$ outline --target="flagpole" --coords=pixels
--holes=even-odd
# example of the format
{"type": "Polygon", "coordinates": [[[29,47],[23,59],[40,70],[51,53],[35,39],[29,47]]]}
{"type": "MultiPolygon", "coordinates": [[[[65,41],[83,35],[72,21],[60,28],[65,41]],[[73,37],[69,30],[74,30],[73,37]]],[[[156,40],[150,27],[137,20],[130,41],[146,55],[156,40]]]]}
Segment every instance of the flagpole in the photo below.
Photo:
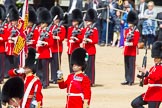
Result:
{"type": "MultiPolygon", "coordinates": [[[[25,30],[28,24],[28,19],[29,15],[28,8],[28,0],[25,0],[23,7],[22,14],[22,18],[24,22],[23,28],[23,32],[25,30]]],[[[25,45],[21,53],[20,54],[20,67],[24,67],[25,65],[25,60],[26,56],[25,58],[26,53],[25,55],[25,49],[26,45],[25,45]]]]}
{"type": "Polygon", "coordinates": [[[106,23],[107,21],[106,34],[106,47],[108,44],[108,34],[109,24],[109,20],[108,22],[109,18],[109,7],[107,5],[107,16],[106,23]]]}

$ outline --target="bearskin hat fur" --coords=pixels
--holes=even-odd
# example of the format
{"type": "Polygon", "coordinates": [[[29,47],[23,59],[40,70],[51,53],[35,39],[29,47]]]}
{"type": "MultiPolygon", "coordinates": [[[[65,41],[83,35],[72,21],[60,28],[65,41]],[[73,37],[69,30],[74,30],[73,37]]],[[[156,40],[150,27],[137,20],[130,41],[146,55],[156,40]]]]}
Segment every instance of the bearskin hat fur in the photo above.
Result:
{"type": "Polygon", "coordinates": [[[138,21],[138,17],[136,12],[132,11],[131,11],[128,13],[127,22],[131,24],[137,25],[138,21]]]}
{"type": "Polygon", "coordinates": [[[1,21],[5,20],[6,16],[6,7],[5,9],[4,5],[0,4],[0,20],[3,20],[1,21]]]}
{"type": "Polygon", "coordinates": [[[72,20],[75,21],[82,22],[83,15],[80,9],[74,9],[72,12],[72,20]]]}
{"type": "Polygon", "coordinates": [[[4,85],[2,89],[2,98],[1,96],[2,100],[3,103],[8,103],[9,101],[9,99],[14,98],[18,98],[22,99],[24,94],[24,84],[23,80],[19,77],[14,77],[9,79],[8,79],[4,85]]]}
{"type": "Polygon", "coordinates": [[[9,11],[9,20],[12,21],[18,21],[19,19],[19,13],[17,9],[15,8],[11,8],[9,11]]]}
{"type": "Polygon", "coordinates": [[[72,53],[70,63],[72,67],[74,64],[81,66],[82,66],[82,70],[84,71],[86,67],[87,63],[88,55],[85,49],[81,48],[79,48],[75,49],[72,53]]]}
{"type": "Polygon", "coordinates": [[[38,11],[38,22],[41,23],[45,23],[50,24],[52,20],[50,12],[45,8],[40,8],[38,11]]]}
{"type": "Polygon", "coordinates": [[[62,20],[63,18],[63,11],[61,7],[57,6],[53,6],[50,11],[50,12],[52,16],[53,19],[57,14],[59,16],[56,18],[62,20]]]}
{"type": "Polygon", "coordinates": [[[152,48],[151,53],[152,58],[162,58],[162,42],[161,41],[157,41],[153,44],[152,48]]]}
{"type": "Polygon", "coordinates": [[[16,8],[17,9],[16,5],[12,4],[10,4],[7,8],[6,6],[7,12],[8,14],[9,12],[9,10],[13,8],[16,8]]]}
{"type": "Polygon", "coordinates": [[[31,22],[35,24],[37,23],[37,16],[35,10],[31,8],[31,10],[29,7],[29,22],[31,22]]]}
{"type": "Polygon", "coordinates": [[[90,21],[95,22],[97,18],[97,12],[93,9],[89,9],[86,14],[85,21],[90,21]]]}
{"type": "Polygon", "coordinates": [[[25,61],[25,67],[27,67],[31,69],[34,75],[36,72],[36,63],[35,65],[36,57],[35,59],[36,55],[36,50],[33,48],[29,48],[28,51],[28,56],[26,60],[25,61]]]}

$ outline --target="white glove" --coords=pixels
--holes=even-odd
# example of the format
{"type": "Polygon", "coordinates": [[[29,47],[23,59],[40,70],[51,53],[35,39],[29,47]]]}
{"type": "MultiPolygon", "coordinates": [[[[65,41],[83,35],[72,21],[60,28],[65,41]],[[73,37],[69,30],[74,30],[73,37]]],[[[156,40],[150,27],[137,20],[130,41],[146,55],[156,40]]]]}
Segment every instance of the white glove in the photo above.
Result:
{"type": "Polygon", "coordinates": [[[88,38],[85,38],[84,41],[87,42],[92,42],[92,40],[88,38]]]}
{"type": "Polygon", "coordinates": [[[127,46],[132,46],[132,43],[130,42],[125,42],[124,45],[127,46]]]}
{"type": "Polygon", "coordinates": [[[19,68],[19,69],[15,71],[20,74],[25,73],[25,70],[23,68],[19,68]]]}
{"type": "Polygon", "coordinates": [[[1,38],[0,36],[0,40],[3,40],[2,36],[1,38]]]}
{"type": "Polygon", "coordinates": [[[54,39],[60,40],[60,37],[58,36],[53,36],[54,39]]]}
{"type": "Polygon", "coordinates": [[[48,43],[44,41],[40,41],[40,40],[37,42],[37,46],[41,46],[49,44],[48,43]]]}
{"type": "Polygon", "coordinates": [[[63,72],[60,70],[58,70],[57,73],[57,79],[60,79],[58,80],[63,79],[63,72]]]}
{"type": "Polygon", "coordinates": [[[70,39],[69,42],[71,43],[75,43],[73,42],[75,41],[70,39]]]}
{"type": "Polygon", "coordinates": [[[79,40],[77,37],[69,37],[72,39],[79,40]]]}

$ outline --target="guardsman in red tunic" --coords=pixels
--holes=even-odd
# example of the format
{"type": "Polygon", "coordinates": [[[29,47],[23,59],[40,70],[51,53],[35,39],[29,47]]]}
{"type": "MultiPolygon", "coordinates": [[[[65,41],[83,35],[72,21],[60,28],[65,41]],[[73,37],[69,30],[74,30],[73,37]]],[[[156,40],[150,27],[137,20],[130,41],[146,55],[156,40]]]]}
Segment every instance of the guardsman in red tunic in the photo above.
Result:
{"type": "Polygon", "coordinates": [[[7,31],[6,36],[8,39],[7,43],[6,41],[6,46],[5,51],[6,49],[6,55],[8,56],[6,56],[9,62],[9,66],[7,66],[7,70],[11,70],[10,69],[18,67],[19,64],[18,57],[14,55],[13,51],[16,44],[16,43],[18,36],[24,36],[23,29],[22,30],[23,25],[23,21],[20,19],[18,10],[15,8],[11,8],[9,11],[9,22],[7,31]]]}
{"type": "Polygon", "coordinates": [[[63,21],[62,22],[63,18],[63,9],[62,11],[61,7],[57,6],[53,6],[50,11],[52,16],[52,18],[58,17],[53,21],[54,23],[54,24],[51,28],[51,29],[53,36],[53,43],[51,47],[52,51],[51,66],[51,81],[49,82],[56,83],[57,83],[57,71],[60,70],[61,66],[61,57],[63,50],[63,41],[65,37],[66,33],[66,30],[64,26],[62,25],[63,21]]]}
{"type": "Polygon", "coordinates": [[[24,95],[21,105],[22,108],[30,108],[32,104],[33,99],[35,98],[35,99],[37,103],[37,108],[40,108],[42,106],[43,100],[42,90],[42,86],[41,82],[37,76],[35,76],[36,70],[36,63],[35,58],[36,60],[35,56],[36,58],[36,52],[34,48],[29,48],[28,55],[28,57],[25,62],[25,67],[23,68],[16,69],[12,69],[8,72],[9,76],[13,77],[17,76],[21,76],[24,80],[24,85],[25,83],[24,90],[24,95]]]}
{"type": "Polygon", "coordinates": [[[96,49],[95,44],[99,43],[98,42],[98,31],[96,27],[94,27],[96,19],[97,19],[97,12],[93,9],[89,9],[86,14],[85,21],[86,21],[86,25],[87,27],[83,29],[84,38],[82,43],[82,47],[85,48],[88,53],[89,56],[88,61],[88,65],[86,70],[85,73],[91,80],[91,85],[94,86],[95,82],[95,59],[96,49]]]}
{"type": "Polygon", "coordinates": [[[72,68],[70,64],[70,58],[72,53],[75,49],[80,47],[80,43],[82,42],[83,38],[82,34],[83,35],[81,32],[82,32],[83,25],[82,21],[83,23],[83,17],[82,13],[80,9],[74,9],[72,12],[72,27],[71,25],[68,29],[67,43],[68,49],[67,53],[68,55],[69,65],[70,73],[72,72],[72,68]],[[82,27],[79,27],[80,26],[82,27]]]}
{"type": "Polygon", "coordinates": [[[34,32],[39,31],[35,29],[38,29],[37,24],[37,16],[35,11],[34,8],[30,7],[29,10],[29,17],[28,26],[25,31],[26,36],[27,44],[28,47],[32,47],[36,49],[36,45],[38,38],[38,36],[36,35],[34,34],[38,34],[34,32]]]}
{"type": "Polygon", "coordinates": [[[42,83],[44,89],[48,87],[49,85],[49,61],[52,56],[51,47],[51,46],[53,43],[53,41],[52,34],[48,25],[50,24],[52,20],[51,21],[51,16],[49,12],[46,8],[41,8],[43,9],[39,12],[38,17],[38,22],[40,23],[40,27],[38,28],[38,32],[36,33],[39,33],[34,35],[38,35],[38,40],[36,46],[36,50],[39,56],[38,57],[38,62],[37,75],[40,79],[42,83]]]}
{"type": "Polygon", "coordinates": [[[6,19],[6,11],[4,6],[2,5],[0,5],[0,25],[1,23],[0,32],[0,84],[4,83],[3,82],[4,77],[5,65],[5,61],[4,63],[5,59],[5,42],[8,40],[6,36],[5,37],[6,34],[7,26],[5,22],[6,21],[5,17],[6,19]]]}
{"type": "Polygon", "coordinates": [[[66,81],[65,82],[63,78],[63,74],[60,70],[60,72],[58,72],[58,81],[59,87],[60,89],[64,89],[67,88],[67,97],[66,108],[89,108],[91,97],[91,86],[90,79],[84,74],[84,70],[86,69],[88,57],[88,54],[85,49],[81,48],[78,48],[74,50],[71,56],[71,61],[70,63],[72,67],[73,71],[68,77],[66,81]]]}
{"type": "Polygon", "coordinates": [[[160,108],[160,104],[162,100],[162,94],[161,96],[162,92],[162,42],[160,41],[158,41],[154,43],[152,48],[151,55],[153,59],[154,57],[154,61],[155,65],[153,67],[152,66],[148,72],[145,68],[138,67],[138,70],[144,74],[144,80],[143,84],[146,85],[148,85],[148,87],[147,91],[133,100],[131,104],[133,108],[145,108],[142,106],[148,104],[148,108],[160,108]]]}
{"type": "Polygon", "coordinates": [[[24,95],[24,83],[22,79],[23,78],[18,77],[15,77],[8,79],[3,86],[2,90],[1,99],[2,103],[5,107],[2,108],[19,108],[23,97],[24,95]]]}
{"type": "Polygon", "coordinates": [[[130,11],[128,15],[127,21],[129,26],[129,28],[125,30],[124,46],[124,56],[125,72],[125,81],[120,84],[125,85],[133,86],[131,85],[134,83],[135,75],[135,66],[137,50],[138,41],[139,41],[140,34],[136,27],[137,23],[138,20],[137,15],[134,11],[130,11]]]}

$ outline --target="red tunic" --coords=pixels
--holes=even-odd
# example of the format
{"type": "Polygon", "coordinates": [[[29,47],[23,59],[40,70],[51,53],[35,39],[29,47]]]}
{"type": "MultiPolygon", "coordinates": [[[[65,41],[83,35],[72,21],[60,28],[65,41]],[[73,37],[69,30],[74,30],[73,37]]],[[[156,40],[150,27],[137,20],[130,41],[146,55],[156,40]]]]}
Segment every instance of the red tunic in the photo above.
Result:
{"type": "Polygon", "coordinates": [[[74,43],[70,43],[69,41],[72,35],[73,30],[78,29],[76,28],[75,28],[72,26],[68,28],[68,33],[67,40],[68,38],[67,42],[68,50],[67,52],[68,54],[72,54],[73,50],[79,47],[80,47],[80,43],[82,42],[83,38],[82,30],[81,33],[76,36],[78,39],[77,41],[76,39],[74,43]]]}
{"type": "MultiPolygon", "coordinates": [[[[11,36],[11,31],[14,30],[16,31],[16,34],[12,37],[16,37],[20,36],[24,38],[25,38],[25,34],[23,32],[21,25],[17,24],[19,25],[17,26],[12,27],[11,24],[8,24],[8,28],[7,26],[8,29],[6,31],[6,35],[5,35],[7,39],[11,36]]],[[[9,43],[9,41],[7,41],[6,44],[6,49],[5,50],[7,55],[13,55],[13,50],[15,46],[15,43],[9,43]]],[[[22,23],[21,22],[21,24],[22,24],[22,23]]]]}
{"type": "MultiPolygon", "coordinates": [[[[125,46],[124,49],[124,56],[136,56],[137,52],[136,54],[137,49],[137,45],[139,40],[140,34],[138,30],[135,30],[133,38],[131,41],[132,43],[133,41],[133,46],[125,46]]],[[[127,38],[128,34],[131,30],[129,27],[127,30],[126,28],[125,34],[124,43],[126,40],[126,36],[127,38]]]]}
{"type": "Polygon", "coordinates": [[[83,108],[83,100],[85,99],[89,100],[88,104],[90,104],[91,94],[90,80],[89,80],[88,76],[87,76],[83,73],[77,74],[76,76],[73,72],[72,74],[70,74],[65,82],[62,80],[63,81],[58,81],[59,87],[61,89],[67,88],[67,92],[69,95],[68,94],[67,99],[66,108],[83,108]],[[80,96],[72,96],[72,94],[74,95],[83,94],[83,98],[80,96]]]}
{"type": "Polygon", "coordinates": [[[150,69],[149,74],[146,78],[145,76],[144,83],[146,86],[148,83],[148,88],[146,92],[146,93],[143,94],[143,97],[144,101],[162,101],[162,66],[161,64],[159,65],[154,66],[150,69]]]}
{"type": "MultiPolygon", "coordinates": [[[[60,39],[58,40],[57,39],[53,39],[54,42],[53,43],[51,47],[52,50],[52,53],[55,53],[59,51],[59,52],[62,52],[63,51],[63,43],[62,43],[65,37],[66,34],[66,30],[65,27],[63,26],[60,27],[60,31],[58,32],[57,36],[59,36],[60,39]],[[59,44],[59,46],[57,44],[59,44]],[[57,42],[59,42],[57,43],[57,42]],[[59,48],[58,48],[59,47],[59,48]]],[[[51,31],[55,30],[58,27],[57,25],[54,25],[53,27],[51,27],[51,31]]],[[[54,36],[54,35],[53,36],[54,36]]]]}
{"type": "Polygon", "coordinates": [[[4,27],[3,34],[0,34],[0,38],[1,36],[3,40],[0,40],[0,53],[4,53],[5,51],[5,43],[8,39],[6,35],[7,31],[7,23],[4,27]]]}
{"type": "MultiPolygon", "coordinates": [[[[36,94],[36,98],[37,102],[40,102],[41,107],[43,105],[43,101],[42,86],[41,82],[39,79],[35,81],[33,85],[31,90],[30,91],[27,101],[25,105],[25,108],[29,108],[32,100],[32,98],[34,94],[34,91],[37,84],[38,86],[36,94]]],[[[20,76],[24,78],[24,85],[25,83],[24,87],[25,85],[24,89],[25,91],[23,92],[26,92],[26,90],[29,84],[33,79],[33,78],[37,76],[32,75],[28,76],[25,76],[25,74],[15,74],[14,70],[13,69],[8,72],[9,76],[13,77],[16,76],[20,76]]]]}
{"type": "MultiPolygon", "coordinates": [[[[51,31],[47,32],[49,33],[48,37],[46,39],[45,37],[43,41],[47,42],[49,44],[42,46],[40,46],[36,47],[36,49],[39,55],[38,59],[44,59],[51,58],[52,57],[51,46],[53,44],[53,40],[51,31]]],[[[37,30],[35,35],[39,36],[38,37],[38,38],[37,45],[41,34],[41,33],[45,31],[46,30],[42,30],[40,26],[37,30]]]]}
{"type": "MultiPolygon", "coordinates": [[[[93,29],[93,33],[91,33],[91,34],[88,38],[92,40],[92,42],[89,42],[82,46],[85,48],[89,55],[95,55],[96,53],[96,49],[95,44],[99,43],[98,42],[98,31],[96,27],[94,28],[93,29]]],[[[91,28],[84,28],[83,31],[84,36],[86,32],[86,31],[90,29],[91,28]]]]}
{"type": "MultiPolygon", "coordinates": [[[[38,40],[38,34],[37,36],[38,32],[37,34],[38,30],[38,27],[36,27],[34,31],[31,39],[29,40],[34,40],[32,44],[28,45],[28,47],[31,47],[36,49],[36,45],[38,40]]],[[[25,30],[26,34],[26,38],[29,38],[27,36],[31,31],[32,27],[30,27],[25,30]]]]}

